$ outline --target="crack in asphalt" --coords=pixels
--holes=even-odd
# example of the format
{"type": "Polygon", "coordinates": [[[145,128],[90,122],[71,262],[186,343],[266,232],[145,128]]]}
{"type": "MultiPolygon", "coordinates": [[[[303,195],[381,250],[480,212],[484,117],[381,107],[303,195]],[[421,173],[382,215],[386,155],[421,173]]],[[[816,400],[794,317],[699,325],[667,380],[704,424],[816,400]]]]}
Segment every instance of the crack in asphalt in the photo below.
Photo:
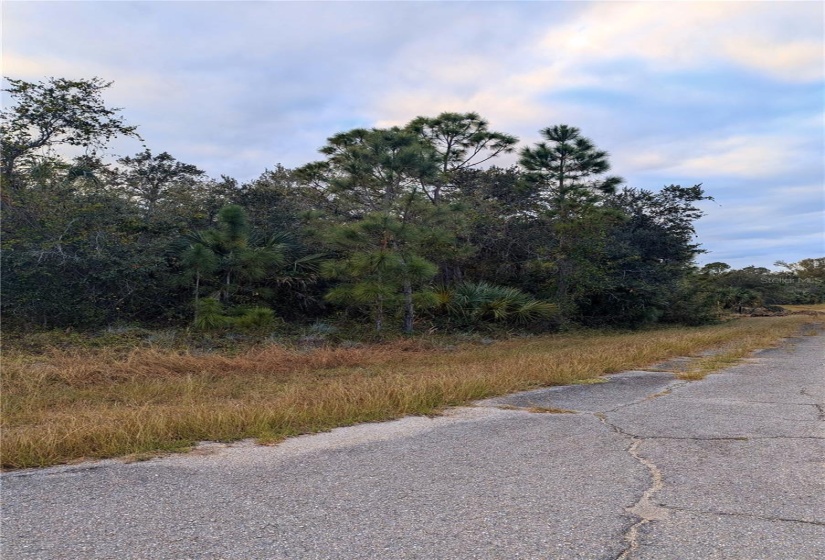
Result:
{"type": "Polygon", "coordinates": [[[714,515],[736,517],[741,517],[776,522],[784,522],[808,524],[818,526],[825,526],[825,522],[802,519],[777,517],[737,512],[709,511],[695,509],[676,506],[659,506],[664,509],[704,515],[714,515]]]}
{"type": "MultiPolygon", "coordinates": [[[[682,381],[668,387],[661,391],[631,403],[624,404],[603,412],[591,413],[603,424],[619,435],[630,438],[631,443],[626,451],[636,460],[648,470],[651,478],[651,484],[633,506],[624,509],[638,519],[624,533],[626,548],[613,560],[628,560],[640,548],[639,537],[640,529],[647,524],[668,519],[671,510],[688,512],[706,515],[735,516],[778,522],[798,523],[825,526],[824,522],[799,519],[764,516],[743,513],[704,511],[665,505],[653,501],[652,497],[664,487],[663,474],[656,464],[639,454],[639,448],[647,439],[670,440],[720,441],[743,441],[769,439],[804,439],[825,440],[825,437],[809,436],[728,436],[711,437],[691,436],[682,437],[676,436],[643,436],[629,432],[609,420],[607,414],[631,407],[652,399],[671,395],[674,391],[690,382],[682,381]]],[[[818,411],[818,420],[825,420],[825,407],[818,403],[779,403],[737,400],[736,402],[755,404],[787,404],[805,406],[814,406],[818,411]]],[[[804,396],[813,397],[804,388],[799,393],[804,396]]]]}
{"type": "MultiPolygon", "coordinates": [[[[825,405],[822,403],[815,402],[813,403],[806,403],[815,407],[818,411],[818,419],[825,422],[825,405]]],[[[816,397],[808,392],[806,388],[801,388],[799,395],[806,396],[812,399],[816,399],[816,397]]]]}
{"type": "Polygon", "coordinates": [[[638,462],[646,468],[651,478],[651,484],[633,506],[624,508],[629,513],[639,519],[624,532],[624,539],[627,544],[623,551],[614,560],[627,560],[639,547],[639,531],[641,527],[654,521],[665,520],[670,515],[667,509],[652,501],[652,496],[662,489],[664,484],[662,473],[656,464],[640,455],[638,449],[646,438],[635,436],[626,432],[608,420],[605,412],[593,414],[602,423],[618,434],[630,438],[631,442],[626,451],[638,462]]]}
{"type": "Polygon", "coordinates": [[[639,547],[639,530],[645,525],[653,521],[666,520],[669,516],[669,510],[652,501],[652,496],[663,488],[663,477],[659,468],[652,462],[639,455],[638,448],[643,443],[643,439],[634,439],[627,451],[632,456],[639,462],[646,467],[650,474],[652,481],[651,485],[644,491],[640,499],[631,507],[625,510],[640,519],[625,532],[624,536],[627,546],[615,560],[627,560],[639,547]]]}

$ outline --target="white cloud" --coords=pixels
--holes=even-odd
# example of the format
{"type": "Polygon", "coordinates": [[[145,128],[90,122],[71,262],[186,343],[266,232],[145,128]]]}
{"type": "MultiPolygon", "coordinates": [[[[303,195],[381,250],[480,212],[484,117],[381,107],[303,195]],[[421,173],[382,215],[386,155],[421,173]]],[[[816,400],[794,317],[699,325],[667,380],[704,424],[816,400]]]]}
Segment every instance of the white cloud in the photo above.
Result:
{"type": "Polygon", "coordinates": [[[636,143],[620,146],[613,154],[617,166],[630,172],[669,174],[685,177],[710,178],[766,179],[822,171],[821,155],[822,143],[815,142],[808,126],[781,128],[782,133],[772,133],[747,131],[720,137],[717,133],[653,142],[648,139],[644,144],[636,143]]]}
{"type": "Polygon", "coordinates": [[[778,79],[793,82],[808,82],[821,79],[825,70],[822,44],[823,36],[823,7],[821,3],[791,2],[785,4],[768,2],[651,2],[635,3],[593,3],[575,21],[549,30],[536,49],[539,55],[551,56],[560,52],[571,68],[590,62],[629,59],[644,61],[663,71],[704,67],[714,62],[733,63],[778,79]]]}
{"type": "Polygon", "coordinates": [[[742,37],[725,41],[723,47],[725,53],[733,60],[742,65],[765,73],[785,81],[812,82],[823,78],[823,45],[821,40],[809,40],[803,39],[789,43],[780,44],[758,39],[746,39],[742,37]]]}
{"type": "Polygon", "coordinates": [[[704,176],[730,176],[746,178],[761,178],[782,175],[795,165],[800,146],[799,138],[776,136],[755,137],[750,136],[735,136],[705,144],[700,148],[702,153],[688,157],[670,169],[675,172],[683,175],[704,176]]]}

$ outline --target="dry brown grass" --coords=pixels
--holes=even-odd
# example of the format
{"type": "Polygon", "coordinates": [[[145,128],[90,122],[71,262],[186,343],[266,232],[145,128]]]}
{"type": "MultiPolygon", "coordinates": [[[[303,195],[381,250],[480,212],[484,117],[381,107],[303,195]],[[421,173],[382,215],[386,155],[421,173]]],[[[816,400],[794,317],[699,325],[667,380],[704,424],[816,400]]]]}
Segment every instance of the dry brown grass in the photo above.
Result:
{"type": "Polygon", "coordinates": [[[782,307],[792,312],[799,313],[825,314],[825,303],[821,304],[815,304],[793,305],[782,305],[782,307]]]}
{"type": "Polygon", "coordinates": [[[250,349],[235,356],[142,348],[127,352],[107,350],[53,350],[45,354],[5,354],[2,371],[2,464],[4,468],[45,466],[78,460],[185,449],[202,440],[226,441],[252,437],[270,443],[292,435],[320,431],[360,422],[379,421],[412,414],[435,414],[442,408],[492,396],[544,386],[586,381],[607,373],[642,367],[671,357],[689,355],[727,343],[731,360],[757,348],[767,347],[817,319],[803,314],[785,317],[752,318],[710,327],[664,329],[626,334],[600,333],[557,335],[506,341],[483,347],[469,345],[446,351],[424,341],[411,340],[356,348],[322,348],[309,351],[291,350],[275,345],[250,349]]]}

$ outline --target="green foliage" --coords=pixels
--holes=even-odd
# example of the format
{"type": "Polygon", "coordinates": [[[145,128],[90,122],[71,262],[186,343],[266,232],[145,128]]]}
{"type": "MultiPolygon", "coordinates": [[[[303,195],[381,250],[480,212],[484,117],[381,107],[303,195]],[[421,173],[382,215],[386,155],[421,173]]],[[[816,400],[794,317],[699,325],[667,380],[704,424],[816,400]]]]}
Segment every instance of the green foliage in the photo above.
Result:
{"type": "Polygon", "coordinates": [[[705,298],[685,295],[684,283],[694,283],[692,264],[700,249],[693,241],[693,222],[701,216],[701,211],[694,205],[707,198],[699,185],[687,188],[671,185],[657,192],[631,188],[625,188],[605,198],[603,207],[620,216],[607,224],[600,253],[591,255],[589,266],[598,270],[597,281],[589,284],[585,290],[575,295],[579,322],[594,326],[640,326],[675,317],[674,309],[684,307],[684,297],[693,302],[692,307],[697,316],[710,317],[716,310],[705,298]],[[702,301],[709,308],[701,312],[695,307],[702,301]]]}
{"type": "Polygon", "coordinates": [[[196,317],[194,323],[196,329],[205,331],[218,329],[226,326],[230,323],[230,319],[224,314],[224,310],[222,304],[216,298],[203,298],[197,302],[196,317]]]}
{"type": "Polygon", "coordinates": [[[714,294],[715,303],[718,308],[741,312],[747,308],[785,304],[813,304],[825,302],[825,258],[811,258],[796,263],[776,262],[785,270],[773,271],[766,268],[751,266],[736,270],[723,263],[712,263],[702,268],[697,276],[697,281],[705,290],[714,294]]]}
{"type": "Polygon", "coordinates": [[[518,140],[515,136],[489,130],[487,121],[483,119],[476,113],[461,113],[445,112],[434,118],[418,117],[412,120],[404,129],[421,138],[422,143],[433,151],[438,172],[430,176],[430,184],[422,183],[422,187],[429,200],[436,205],[441,202],[445,191],[449,194],[454,187],[456,173],[477,166],[501,154],[512,152],[518,140]]]}
{"type": "Polygon", "coordinates": [[[539,197],[549,210],[558,214],[564,221],[600,200],[601,195],[612,194],[623,179],[614,176],[599,177],[610,169],[607,152],[596,149],[592,141],[582,136],[578,128],[562,124],[542,129],[541,133],[547,142],[538,142],[534,148],[525,147],[521,152],[520,164],[526,171],[525,179],[538,193],[539,197]]]}
{"type": "Polygon", "coordinates": [[[114,322],[161,326],[191,324],[204,333],[231,329],[267,331],[283,318],[295,325],[341,320],[349,332],[359,320],[379,333],[390,323],[411,334],[421,312],[440,327],[470,329],[493,324],[547,329],[566,322],[598,326],[637,326],[658,321],[711,322],[720,310],[779,303],[813,303],[825,300],[825,259],[806,259],[776,272],[750,267],[737,271],[717,262],[697,272],[692,264],[699,251],[692,224],[703,215],[697,204],[708,198],[700,187],[667,186],[656,192],[630,188],[615,191],[621,180],[609,175],[609,157],[575,127],[560,124],[542,130],[543,141],[520,152],[520,166],[481,168],[497,156],[513,151],[517,138],[494,130],[475,112],[416,117],[404,127],[357,129],[333,135],[320,150],[324,159],[293,170],[279,166],[245,185],[223,175],[218,181],[165,152],[144,151],[109,164],[95,153],[116,135],[136,136],[135,129],[102,102],[102,94],[111,84],[97,79],[76,81],[55,79],[39,83],[10,80],[11,104],[2,114],[2,309],[6,325],[97,328],[114,322]],[[88,154],[71,161],[49,150],[60,145],[85,147],[88,154]]]}
{"type": "Polygon", "coordinates": [[[286,247],[280,236],[275,235],[262,239],[251,236],[244,209],[236,205],[227,205],[218,212],[218,227],[209,230],[189,233],[185,239],[186,244],[180,253],[186,276],[195,280],[195,299],[199,297],[201,282],[217,294],[218,299],[226,303],[238,297],[248,300],[254,299],[259,283],[284,264],[286,247]]]}
{"type": "Polygon", "coordinates": [[[265,330],[271,328],[275,325],[275,314],[270,308],[254,307],[245,311],[241,316],[236,318],[233,324],[240,328],[250,330],[265,330]]]}
{"type": "Polygon", "coordinates": [[[341,258],[324,263],[322,273],[326,278],[340,282],[325,296],[328,302],[367,309],[373,320],[377,331],[381,331],[384,325],[385,315],[396,311],[403,305],[405,309],[405,330],[411,330],[415,303],[422,298],[416,292],[437,273],[437,267],[416,253],[417,244],[424,236],[422,231],[386,214],[371,214],[358,222],[329,229],[329,240],[341,253],[341,258]]]}
{"type": "Polygon", "coordinates": [[[21,160],[34,155],[34,151],[59,145],[81,146],[91,150],[102,147],[115,136],[129,136],[138,137],[135,126],[126,125],[119,113],[119,109],[106,107],[101,94],[113,84],[97,78],[86,80],[71,80],[60,78],[52,78],[45,82],[27,82],[23,80],[7,78],[11,86],[4,90],[12,100],[0,114],[0,173],[4,186],[19,187],[14,175],[21,160]]]}
{"type": "Polygon", "coordinates": [[[509,322],[522,325],[553,318],[558,313],[558,306],[550,302],[535,299],[514,287],[498,286],[483,282],[466,282],[449,289],[442,289],[438,295],[440,310],[446,314],[449,320],[462,328],[478,326],[485,322],[509,322]]]}
{"type": "Polygon", "coordinates": [[[605,197],[611,195],[622,181],[618,176],[603,176],[610,168],[607,152],[596,149],[592,141],[582,136],[578,128],[562,124],[542,129],[541,134],[547,141],[522,149],[519,163],[525,171],[524,180],[528,190],[532,192],[536,206],[535,210],[554,235],[539,251],[538,259],[552,275],[544,281],[547,289],[552,287],[563,321],[575,315],[577,294],[587,290],[593,279],[601,275],[599,269],[590,265],[604,254],[605,234],[612,215],[603,208],[605,197]]]}

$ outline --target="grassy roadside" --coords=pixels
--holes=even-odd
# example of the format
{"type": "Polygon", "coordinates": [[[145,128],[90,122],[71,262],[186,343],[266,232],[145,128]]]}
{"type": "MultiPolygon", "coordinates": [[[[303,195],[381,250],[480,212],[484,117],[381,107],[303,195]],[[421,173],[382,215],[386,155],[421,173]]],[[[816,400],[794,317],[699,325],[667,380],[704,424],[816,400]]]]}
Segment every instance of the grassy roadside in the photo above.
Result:
{"type": "MultiPolygon", "coordinates": [[[[543,386],[580,382],[607,373],[642,367],[671,357],[690,355],[723,345],[730,360],[756,349],[770,346],[819,318],[808,314],[781,317],[745,318],[720,325],[692,328],[670,328],[630,333],[576,333],[505,341],[486,346],[438,347],[421,339],[354,348],[321,348],[309,351],[292,350],[274,345],[252,348],[235,355],[139,348],[126,352],[108,349],[58,350],[36,355],[23,353],[4,356],[2,371],[2,435],[0,450],[4,469],[53,465],[76,460],[185,449],[198,441],[255,438],[271,443],[289,436],[364,422],[384,420],[412,414],[433,414],[445,407],[476,399],[543,386]]],[[[703,367],[705,372],[715,367],[710,362],[703,367]]],[[[719,368],[728,363],[717,358],[719,368]]]]}

